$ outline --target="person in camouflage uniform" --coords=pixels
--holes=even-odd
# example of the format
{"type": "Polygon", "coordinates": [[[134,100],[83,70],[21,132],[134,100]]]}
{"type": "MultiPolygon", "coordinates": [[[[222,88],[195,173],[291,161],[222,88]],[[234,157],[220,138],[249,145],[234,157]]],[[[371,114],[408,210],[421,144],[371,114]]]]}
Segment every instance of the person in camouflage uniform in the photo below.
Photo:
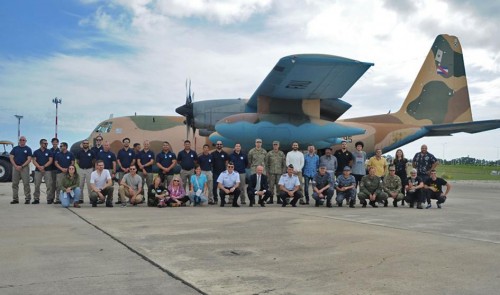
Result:
{"type": "MultiPolygon", "coordinates": [[[[265,161],[265,169],[267,172],[269,184],[269,188],[271,191],[272,195],[267,203],[269,204],[273,204],[274,195],[279,193],[279,187],[278,183],[281,175],[285,173],[286,169],[286,157],[283,151],[279,150],[279,141],[273,141],[273,149],[266,154],[265,161]]],[[[277,197],[278,205],[282,201],[277,197]]]]}
{"type": "Polygon", "coordinates": [[[326,165],[322,164],[324,165],[320,165],[319,170],[313,177],[314,182],[313,189],[312,197],[315,201],[315,207],[319,207],[324,201],[326,196],[326,202],[327,200],[326,206],[330,208],[332,207],[331,202],[334,192],[334,186],[332,182],[332,178],[330,174],[326,170],[326,165]]]}
{"type": "Polygon", "coordinates": [[[393,199],[393,206],[398,208],[397,202],[403,200],[404,196],[401,192],[402,186],[402,182],[400,177],[396,173],[396,169],[394,165],[389,165],[389,175],[386,176],[383,181],[383,190],[387,195],[387,197],[384,201],[384,207],[388,206],[387,198],[394,198],[393,199]]]}
{"type": "Polygon", "coordinates": [[[381,178],[375,175],[376,168],[372,166],[369,169],[369,174],[364,176],[361,180],[360,185],[360,192],[358,193],[358,197],[363,208],[365,208],[367,204],[366,199],[369,199],[369,203],[372,207],[377,208],[376,202],[384,202],[387,198],[387,195],[382,190],[383,187],[381,178]]]}
{"type": "Polygon", "coordinates": [[[355,203],[356,199],[356,181],[355,177],[351,173],[351,169],[348,165],[343,168],[343,174],[339,175],[336,180],[335,187],[337,191],[337,195],[336,200],[338,207],[342,207],[342,204],[345,198],[348,203],[350,208],[354,208],[355,203]]]}
{"type": "MultiPolygon", "coordinates": [[[[267,152],[266,150],[261,147],[262,145],[262,140],[258,138],[255,142],[255,148],[252,148],[248,153],[248,160],[251,170],[251,174],[254,174],[255,172],[256,167],[260,165],[264,167],[265,167],[265,159],[267,152]]],[[[266,171],[263,172],[266,173],[266,171]]]]}

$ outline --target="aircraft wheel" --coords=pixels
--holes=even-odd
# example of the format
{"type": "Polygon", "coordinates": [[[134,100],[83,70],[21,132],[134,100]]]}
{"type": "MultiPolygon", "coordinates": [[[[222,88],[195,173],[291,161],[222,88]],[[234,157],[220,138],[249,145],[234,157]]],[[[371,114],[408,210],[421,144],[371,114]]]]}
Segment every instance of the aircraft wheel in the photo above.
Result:
{"type": "Polygon", "coordinates": [[[12,168],[11,164],[8,162],[4,160],[0,160],[0,182],[6,182],[11,180],[12,168]]]}

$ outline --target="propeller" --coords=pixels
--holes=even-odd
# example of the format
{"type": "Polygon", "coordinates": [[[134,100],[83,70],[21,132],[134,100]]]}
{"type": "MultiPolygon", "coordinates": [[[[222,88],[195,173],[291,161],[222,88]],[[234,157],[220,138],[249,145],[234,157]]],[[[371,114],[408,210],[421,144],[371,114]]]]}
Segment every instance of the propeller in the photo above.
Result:
{"type": "Polygon", "coordinates": [[[194,119],[193,105],[194,93],[191,92],[191,81],[190,79],[186,79],[186,99],[185,104],[177,108],[176,107],[176,112],[181,115],[185,117],[186,119],[184,123],[186,124],[186,139],[190,138],[189,137],[190,129],[191,127],[193,131],[193,137],[196,130],[194,119]]]}

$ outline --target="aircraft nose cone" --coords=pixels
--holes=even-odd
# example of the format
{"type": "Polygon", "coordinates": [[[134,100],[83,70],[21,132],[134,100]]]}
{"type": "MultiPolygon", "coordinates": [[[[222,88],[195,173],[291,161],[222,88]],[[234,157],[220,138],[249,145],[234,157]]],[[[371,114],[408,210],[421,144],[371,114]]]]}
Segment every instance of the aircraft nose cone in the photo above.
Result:
{"type": "Polygon", "coordinates": [[[188,116],[192,116],[193,114],[193,109],[192,105],[186,105],[186,104],[176,108],[175,112],[176,111],[179,114],[186,117],[188,116]]]}

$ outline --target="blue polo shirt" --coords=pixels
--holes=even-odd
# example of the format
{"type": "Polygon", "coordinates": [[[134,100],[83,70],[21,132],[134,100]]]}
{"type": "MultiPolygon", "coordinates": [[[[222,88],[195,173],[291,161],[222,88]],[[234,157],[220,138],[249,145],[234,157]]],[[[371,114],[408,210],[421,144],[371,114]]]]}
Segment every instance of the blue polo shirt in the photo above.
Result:
{"type": "Polygon", "coordinates": [[[50,165],[48,169],[46,169],[47,171],[54,170],[52,171],[56,171],[58,170],[56,166],[55,167],[55,162],[56,156],[59,152],[60,154],[60,149],[58,148],[54,149],[53,147],[49,149],[52,153],[53,157],[53,163],[50,165]]]}
{"type": "MultiPolygon", "coordinates": [[[[146,151],[142,150],[139,153],[138,158],[137,158],[143,166],[152,160],[154,161],[155,157],[155,153],[150,150],[146,151]]],[[[153,168],[152,165],[150,166],[148,166],[145,168],[146,172],[151,173],[153,168]]]]}
{"type": "MultiPolygon", "coordinates": [[[[169,151],[165,153],[166,152],[162,151],[156,157],[156,162],[160,164],[164,167],[167,168],[172,164],[173,160],[176,160],[176,156],[173,152],[169,151]]],[[[174,173],[174,169],[172,169],[166,174],[169,175],[173,175],[174,173]]]]}
{"type": "Polygon", "coordinates": [[[91,149],[93,152],[96,158],[96,160],[98,155],[102,150],[103,152],[103,147],[102,145],[99,147],[95,146],[91,147],[91,149]]]}
{"type": "Polygon", "coordinates": [[[112,170],[113,168],[113,162],[116,161],[116,157],[114,153],[110,151],[105,152],[107,151],[102,150],[97,156],[97,160],[102,160],[104,163],[104,169],[112,170]]]}
{"type": "Polygon", "coordinates": [[[90,149],[86,151],[84,149],[80,149],[78,153],[75,156],[76,159],[78,164],[81,169],[86,169],[93,168],[93,161],[95,158],[94,152],[90,149]]]}
{"type": "MultiPolygon", "coordinates": [[[[33,157],[37,160],[36,161],[39,165],[43,166],[51,159],[49,158],[53,158],[52,152],[50,150],[46,149],[42,151],[42,149],[38,149],[33,153],[33,157]]],[[[37,168],[35,168],[36,171],[41,171],[37,168]]],[[[46,169],[47,171],[47,166],[46,169]]]]}
{"type": "Polygon", "coordinates": [[[10,155],[14,155],[14,161],[18,166],[22,165],[27,161],[28,157],[32,156],[32,151],[30,147],[26,146],[22,147],[20,146],[16,146],[11,150],[10,155]]]}
{"type": "Polygon", "coordinates": [[[217,175],[221,173],[226,170],[226,161],[229,161],[229,156],[225,151],[221,150],[221,152],[215,150],[212,154],[213,173],[217,175]]]}
{"type": "Polygon", "coordinates": [[[231,160],[234,164],[234,170],[239,173],[246,173],[246,168],[248,165],[248,159],[247,155],[242,152],[241,151],[238,155],[236,152],[233,152],[230,156],[230,162],[231,160]]]}
{"type": "Polygon", "coordinates": [[[202,153],[198,157],[198,163],[203,171],[212,171],[212,162],[213,164],[212,154],[208,154],[206,155],[202,153]]]}
{"type": "Polygon", "coordinates": [[[180,164],[181,168],[184,170],[190,170],[194,168],[195,164],[198,159],[196,152],[195,153],[192,149],[188,152],[187,153],[184,149],[178,153],[177,160],[180,164]]]}
{"type": "Polygon", "coordinates": [[[123,168],[129,168],[132,162],[135,158],[136,157],[134,152],[133,149],[129,148],[130,149],[126,150],[123,148],[118,151],[117,158],[120,161],[122,169],[123,168]]]}
{"type": "MultiPolygon", "coordinates": [[[[55,157],[55,162],[56,162],[63,168],[68,168],[71,164],[71,162],[75,160],[74,156],[71,152],[67,151],[65,153],[61,152],[57,153],[55,157]]],[[[57,169],[57,172],[58,174],[62,172],[61,170],[57,169]]]]}

